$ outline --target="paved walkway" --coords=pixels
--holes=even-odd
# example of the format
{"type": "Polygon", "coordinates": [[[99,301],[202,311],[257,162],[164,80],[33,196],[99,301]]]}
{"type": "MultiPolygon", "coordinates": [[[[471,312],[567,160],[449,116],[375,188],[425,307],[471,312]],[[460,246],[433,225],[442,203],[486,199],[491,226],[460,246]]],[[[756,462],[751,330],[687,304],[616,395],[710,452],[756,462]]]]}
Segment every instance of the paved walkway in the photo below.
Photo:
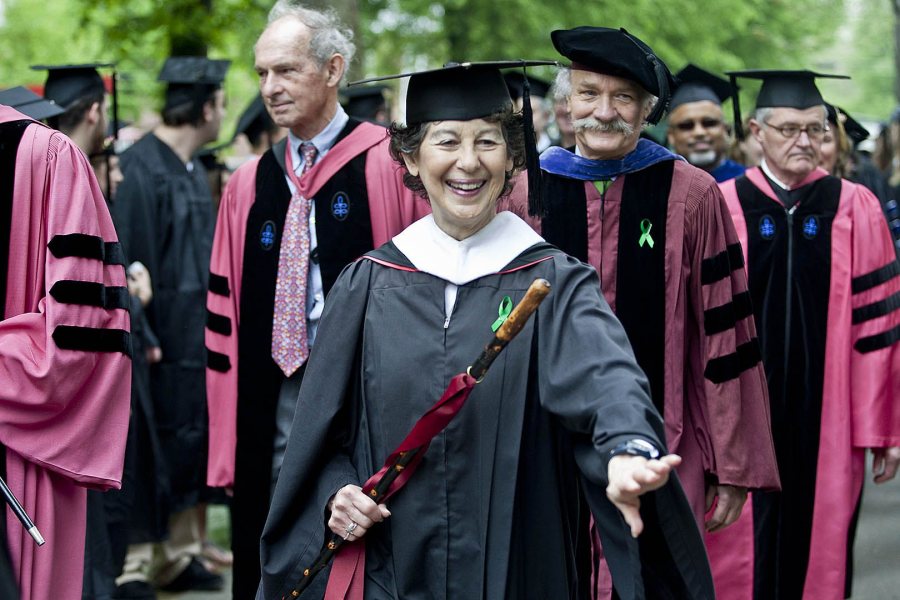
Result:
{"type": "MultiPolygon", "coordinates": [[[[863,502],[855,550],[855,570],[852,600],[900,600],[900,480],[896,479],[881,485],[876,485],[871,482],[871,475],[867,474],[867,481],[864,491],[863,502]]],[[[871,470],[871,457],[868,456],[866,468],[871,470]]]]}
{"type": "MultiPolygon", "coordinates": [[[[900,480],[895,480],[882,485],[876,485],[871,482],[871,475],[867,478],[856,546],[854,589],[852,600],[900,600],[900,480]]],[[[196,592],[180,594],[160,594],[159,600],[231,600],[230,591],[231,580],[229,572],[224,574],[226,578],[226,592],[196,592]]],[[[867,470],[871,464],[868,458],[867,470]]]]}

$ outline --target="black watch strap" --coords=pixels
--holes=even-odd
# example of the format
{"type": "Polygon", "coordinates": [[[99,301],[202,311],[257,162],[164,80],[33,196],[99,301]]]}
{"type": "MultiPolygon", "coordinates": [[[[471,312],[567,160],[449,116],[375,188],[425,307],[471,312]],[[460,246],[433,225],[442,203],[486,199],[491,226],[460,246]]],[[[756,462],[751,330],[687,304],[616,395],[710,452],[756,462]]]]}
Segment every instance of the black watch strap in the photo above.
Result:
{"type": "Polygon", "coordinates": [[[636,456],[641,456],[649,460],[659,458],[660,454],[659,450],[651,443],[642,439],[637,438],[620,443],[610,451],[610,457],[624,454],[636,456]]]}

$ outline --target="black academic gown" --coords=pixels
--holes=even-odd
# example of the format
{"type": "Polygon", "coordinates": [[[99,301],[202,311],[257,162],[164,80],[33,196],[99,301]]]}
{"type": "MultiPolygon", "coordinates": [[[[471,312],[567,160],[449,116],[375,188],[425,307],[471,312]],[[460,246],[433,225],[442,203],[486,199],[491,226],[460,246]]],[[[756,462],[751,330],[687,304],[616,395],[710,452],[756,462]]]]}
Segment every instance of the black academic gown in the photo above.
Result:
{"type": "Polygon", "coordinates": [[[129,260],[142,262],[150,272],[155,296],[146,309],[150,326],[159,338],[163,361],[150,367],[150,381],[160,441],[165,453],[170,477],[173,513],[196,505],[205,486],[207,446],[207,426],[205,380],[206,357],[204,340],[206,320],[205,304],[208,285],[208,271],[215,217],[204,168],[195,160],[190,171],[168,146],[151,133],[145,136],[122,155],[121,164],[124,178],[112,207],[118,231],[129,260]]]}
{"type": "MultiPolygon", "coordinates": [[[[600,295],[595,271],[544,243],[531,248],[502,271],[460,286],[452,317],[445,325],[444,280],[416,270],[391,242],[362,259],[347,267],[331,291],[300,393],[293,429],[262,541],[263,578],[258,598],[280,598],[291,590],[323,546],[326,501],[345,484],[360,484],[375,472],[416,421],[439,397],[450,379],[473,362],[492,335],[490,326],[505,295],[517,303],[535,277],[548,278],[554,291],[499,358],[452,423],[434,439],[409,484],[389,502],[392,516],[367,534],[366,599],[589,598],[590,554],[587,522],[591,512],[598,522],[618,593],[622,599],[645,598],[637,541],[632,540],[620,515],[604,494],[609,451],[618,443],[638,436],[664,448],[663,425],[649,398],[648,382],[635,362],[624,331],[600,295]]],[[[644,507],[654,505],[658,512],[644,511],[649,536],[664,535],[668,544],[645,573],[650,587],[671,590],[651,597],[712,598],[712,586],[701,538],[683,493],[674,475],[665,488],[644,497],[644,507]]],[[[303,597],[321,598],[329,572],[324,572],[303,597]]]]}
{"type": "Polygon", "coordinates": [[[132,379],[132,405],[121,490],[105,492],[105,504],[110,533],[111,554],[116,573],[121,573],[128,545],[163,541],[168,531],[169,503],[169,482],[165,457],[157,433],[155,411],[149,387],[149,366],[146,359],[146,351],[152,347],[158,347],[159,343],[149,326],[139,300],[132,296],[131,308],[133,349],[134,353],[132,379]]]}

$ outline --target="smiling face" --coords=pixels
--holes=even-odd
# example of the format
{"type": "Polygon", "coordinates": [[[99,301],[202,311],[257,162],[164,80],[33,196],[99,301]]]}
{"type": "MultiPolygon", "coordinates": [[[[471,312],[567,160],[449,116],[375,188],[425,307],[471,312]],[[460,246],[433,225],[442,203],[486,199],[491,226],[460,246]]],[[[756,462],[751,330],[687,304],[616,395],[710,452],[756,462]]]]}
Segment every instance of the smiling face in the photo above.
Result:
{"type": "Polygon", "coordinates": [[[648,101],[648,94],[636,83],[628,79],[576,69],[571,71],[571,94],[568,99],[570,115],[575,129],[576,144],[584,157],[596,160],[620,158],[635,149],[639,139],[643,123],[649,114],[651,108],[648,101]]]}
{"type": "Polygon", "coordinates": [[[420,146],[415,153],[402,155],[407,168],[412,175],[420,178],[427,192],[435,222],[441,230],[459,241],[469,237],[487,225],[496,213],[495,205],[504,188],[507,173],[513,169],[513,162],[499,122],[490,122],[481,118],[467,121],[436,121],[428,124],[420,146]]]}
{"type": "Polygon", "coordinates": [[[692,164],[701,168],[711,169],[718,165],[724,157],[728,144],[726,127],[721,106],[711,101],[704,101],[682,103],[672,111],[669,117],[668,140],[675,152],[685,157],[692,164]]]}
{"type": "Polygon", "coordinates": [[[309,140],[326,127],[335,114],[337,105],[337,91],[344,68],[343,56],[336,54],[319,66],[309,49],[310,29],[293,17],[284,17],[269,25],[260,37],[255,48],[255,69],[258,75],[261,95],[272,119],[277,125],[290,129],[301,139],[309,140]]]}
{"type": "Polygon", "coordinates": [[[818,165],[818,156],[822,141],[822,137],[810,136],[805,130],[793,137],[786,137],[779,129],[790,128],[796,129],[817,128],[821,130],[824,126],[826,115],[824,106],[816,106],[804,109],[781,107],[771,109],[763,122],[751,118],[750,125],[752,134],[759,142],[767,165],[779,180],[790,186],[799,185],[818,165]]]}

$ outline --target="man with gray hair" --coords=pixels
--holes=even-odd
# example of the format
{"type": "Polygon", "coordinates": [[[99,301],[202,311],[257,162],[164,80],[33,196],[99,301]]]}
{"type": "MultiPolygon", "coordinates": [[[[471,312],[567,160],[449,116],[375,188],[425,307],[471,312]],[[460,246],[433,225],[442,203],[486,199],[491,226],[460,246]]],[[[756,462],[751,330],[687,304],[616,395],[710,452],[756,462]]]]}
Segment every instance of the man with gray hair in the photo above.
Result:
{"type": "Polygon", "coordinates": [[[851,595],[848,556],[863,486],[866,448],[872,449],[874,482],[881,483],[893,479],[900,463],[900,407],[895,398],[900,385],[900,268],[893,249],[893,240],[876,197],[866,187],[832,176],[818,166],[820,149],[827,130],[825,103],[814,81],[818,77],[837,77],[806,71],[739,71],[729,75],[763,80],[749,132],[762,146],[762,164],[721,185],[747,258],[749,284],[767,377],[776,454],[783,489],[753,494],[737,527],[710,536],[709,545],[718,597],[733,600],[800,598],[840,600],[851,595]]]}
{"type": "Polygon", "coordinates": [[[211,259],[206,340],[208,352],[207,378],[210,427],[208,485],[233,489],[232,505],[234,566],[234,599],[254,598],[259,580],[259,540],[293,418],[294,408],[308,353],[314,341],[325,298],[343,267],[364,253],[379,246],[430,210],[403,186],[399,166],[389,157],[386,129],[348,117],[338,101],[338,90],[355,50],[351,32],[331,13],[307,9],[294,2],[279,0],[270,12],[268,24],[255,45],[255,64],[264,103],[275,124],[289,129],[289,135],[259,158],[243,165],[231,176],[222,196],[211,259]]]}
{"type": "MultiPolygon", "coordinates": [[[[771,434],[765,385],[740,248],[724,201],[713,177],[640,135],[644,122],[657,123],[666,108],[674,82],[666,66],[643,41],[625,31],[598,27],[583,27],[551,33],[553,44],[572,64],[557,77],[557,91],[566,97],[576,134],[576,149],[550,148],[540,156],[543,204],[542,235],[549,242],[597,268],[604,295],[625,328],[638,362],[649,378],[653,400],[665,423],[668,448],[684,457],[678,473],[699,525],[711,531],[730,525],[739,516],[749,488],[775,489],[779,486],[771,434]]],[[[598,596],[610,593],[602,569],[596,577],[598,596]]]]}

